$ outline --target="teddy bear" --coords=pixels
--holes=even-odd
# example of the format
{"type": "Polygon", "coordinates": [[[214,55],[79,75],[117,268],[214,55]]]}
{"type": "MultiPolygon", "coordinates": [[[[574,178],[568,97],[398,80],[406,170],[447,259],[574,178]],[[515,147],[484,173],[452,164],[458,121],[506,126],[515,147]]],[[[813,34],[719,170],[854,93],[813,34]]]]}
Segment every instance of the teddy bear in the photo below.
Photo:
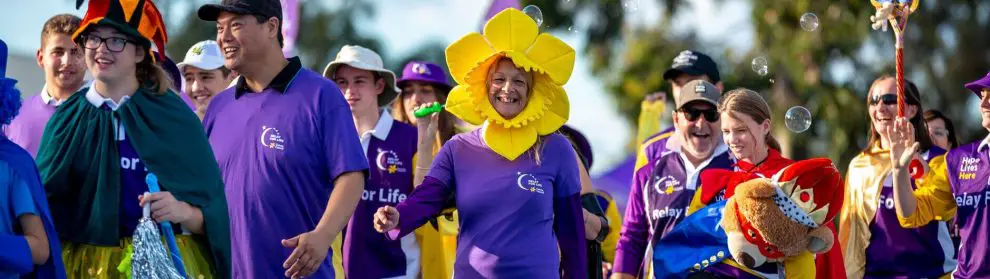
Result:
{"type": "Polygon", "coordinates": [[[756,267],[768,262],[782,262],[786,259],[795,257],[804,252],[819,254],[829,251],[834,244],[834,233],[824,225],[832,221],[839,211],[843,200],[843,179],[829,159],[811,159],[798,162],[783,169],[770,179],[765,178],[748,180],[735,187],[734,194],[727,201],[721,224],[728,238],[728,249],[734,260],[748,267],[756,267]]]}
{"type": "Polygon", "coordinates": [[[721,261],[731,266],[743,266],[752,270],[770,263],[777,263],[775,270],[777,274],[787,274],[785,278],[816,278],[815,254],[827,253],[836,244],[834,232],[827,225],[839,212],[843,199],[843,179],[829,159],[810,159],[794,163],[782,169],[771,178],[757,177],[747,173],[726,171],[718,174],[729,184],[724,187],[728,199],[717,201],[689,215],[658,242],[653,254],[654,274],[656,278],[704,278],[711,274],[721,274],[726,265],[715,265],[721,261]]]}

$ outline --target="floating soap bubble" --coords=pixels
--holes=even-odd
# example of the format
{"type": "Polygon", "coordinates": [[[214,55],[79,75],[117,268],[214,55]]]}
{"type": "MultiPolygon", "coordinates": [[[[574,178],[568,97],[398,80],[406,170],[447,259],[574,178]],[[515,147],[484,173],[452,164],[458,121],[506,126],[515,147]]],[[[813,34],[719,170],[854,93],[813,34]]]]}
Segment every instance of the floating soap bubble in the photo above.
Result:
{"type": "Polygon", "coordinates": [[[768,66],[768,62],[766,58],[762,57],[757,57],[752,60],[752,70],[761,76],[765,76],[769,73],[768,66]]]}
{"type": "Polygon", "coordinates": [[[534,5],[529,5],[525,7],[524,7],[522,11],[527,15],[533,19],[536,23],[538,27],[542,25],[543,21],[543,16],[542,12],[540,8],[534,5]]]}
{"type": "Polygon", "coordinates": [[[623,8],[626,12],[630,12],[629,13],[638,11],[638,10],[640,6],[640,0],[623,0],[622,2],[623,8]]]}
{"type": "Polygon", "coordinates": [[[793,132],[798,133],[804,132],[810,128],[812,122],[812,118],[811,114],[809,110],[801,106],[794,106],[787,110],[785,116],[785,126],[793,132]]]}
{"type": "Polygon", "coordinates": [[[806,13],[801,16],[800,21],[800,25],[803,30],[808,31],[813,31],[817,29],[819,25],[819,20],[817,16],[813,13],[806,13]]]}

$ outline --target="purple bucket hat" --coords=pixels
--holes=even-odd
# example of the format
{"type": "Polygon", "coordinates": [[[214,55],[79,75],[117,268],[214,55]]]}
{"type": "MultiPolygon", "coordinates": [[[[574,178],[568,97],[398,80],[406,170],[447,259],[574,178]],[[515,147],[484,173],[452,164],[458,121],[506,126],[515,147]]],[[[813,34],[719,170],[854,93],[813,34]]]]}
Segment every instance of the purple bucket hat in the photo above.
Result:
{"type": "Polygon", "coordinates": [[[446,78],[446,74],[440,66],[432,63],[419,61],[413,61],[405,65],[401,78],[397,81],[397,85],[401,88],[406,83],[410,81],[418,81],[432,84],[443,87],[449,91],[452,87],[446,78]]]}
{"type": "Polygon", "coordinates": [[[964,86],[968,89],[974,93],[978,95],[980,95],[982,90],[990,88],[990,72],[988,72],[988,73],[985,77],[967,84],[964,86]]]}

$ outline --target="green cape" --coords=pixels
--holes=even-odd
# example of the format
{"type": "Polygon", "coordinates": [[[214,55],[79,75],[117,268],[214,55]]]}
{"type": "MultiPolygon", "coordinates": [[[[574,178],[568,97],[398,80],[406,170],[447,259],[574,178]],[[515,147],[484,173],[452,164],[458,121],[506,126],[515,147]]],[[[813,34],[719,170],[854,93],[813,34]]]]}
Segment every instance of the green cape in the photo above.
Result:
{"type": "Polygon", "coordinates": [[[116,116],[123,125],[130,141],[149,171],[158,177],[162,191],[171,192],[176,199],[200,208],[204,219],[204,232],[212,254],[217,274],[221,278],[229,278],[231,265],[229,221],[223,183],[218,165],[199,119],[178,96],[170,91],[164,94],[156,94],[142,87],[115,112],[93,106],[85,97],[86,89],[75,94],[60,105],[48,123],[37,156],[40,174],[48,195],[56,227],[62,241],[107,246],[119,246],[121,237],[119,220],[121,196],[119,152],[113,129],[113,117],[116,116]]]}

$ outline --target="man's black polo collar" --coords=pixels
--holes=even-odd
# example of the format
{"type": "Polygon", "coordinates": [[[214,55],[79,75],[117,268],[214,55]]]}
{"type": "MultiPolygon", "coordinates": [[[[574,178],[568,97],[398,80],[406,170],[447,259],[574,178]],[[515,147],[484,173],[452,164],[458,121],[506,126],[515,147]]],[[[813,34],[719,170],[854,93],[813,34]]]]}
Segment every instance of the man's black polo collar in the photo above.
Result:
{"type": "MultiPolygon", "coordinates": [[[[273,89],[280,93],[285,93],[290,84],[293,80],[298,72],[302,69],[301,63],[298,57],[293,57],[288,59],[289,63],[275,76],[265,89],[273,89]]],[[[235,86],[235,98],[238,98],[245,93],[252,92],[248,87],[243,76],[241,76],[235,86]]]]}

